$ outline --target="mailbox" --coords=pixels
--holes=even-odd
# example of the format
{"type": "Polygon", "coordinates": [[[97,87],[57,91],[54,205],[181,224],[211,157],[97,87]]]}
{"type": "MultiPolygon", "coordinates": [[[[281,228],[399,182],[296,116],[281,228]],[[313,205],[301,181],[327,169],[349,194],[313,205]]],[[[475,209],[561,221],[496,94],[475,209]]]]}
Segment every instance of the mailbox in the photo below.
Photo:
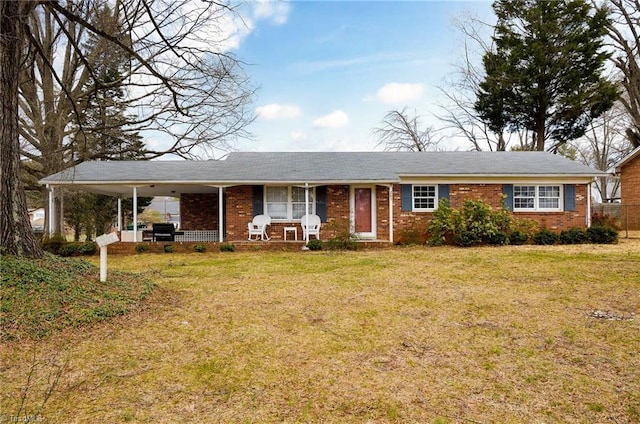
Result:
{"type": "Polygon", "coordinates": [[[97,243],[100,247],[104,247],[108,245],[119,241],[118,234],[114,232],[109,234],[104,234],[95,238],[97,243]]]}
{"type": "Polygon", "coordinates": [[[117,233],[113,232],[115,233],[106,234],[96,237],[96,241],[100,247],[100,281],[105,283],[107,274],[107,246],[114,243],[119,241],[117,233]]]}

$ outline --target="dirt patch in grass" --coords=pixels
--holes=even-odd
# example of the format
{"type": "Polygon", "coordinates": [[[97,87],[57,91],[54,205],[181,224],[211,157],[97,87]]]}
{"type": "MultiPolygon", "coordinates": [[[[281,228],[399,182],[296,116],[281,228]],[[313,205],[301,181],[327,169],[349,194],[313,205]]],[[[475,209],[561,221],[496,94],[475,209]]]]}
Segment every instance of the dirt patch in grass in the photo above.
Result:
{"type": "Polygon", "coordinates": [[[12,412],[34,362],[41,363],[31,385],[33,396],[23,409],[37,412],[44,422],[368,422],[640,422],[640,243],[636,239],[611,246],[535,246],[465,249],[443,248],[399,248],[382,251],[330,252],[143,255],[110,258],[110,266],[125,271],[144,269],[170,296],[145,313],[102,324],[86,332],[72,332],[66,337],[23,344],[5,344],[2,356],[3,406],[12,412]],[[37,402],[56,363],[66,365],[52,396],[40,411],[37,402]],[[630,319],[602,319],[592,311],[607,311],[630,319]]]}

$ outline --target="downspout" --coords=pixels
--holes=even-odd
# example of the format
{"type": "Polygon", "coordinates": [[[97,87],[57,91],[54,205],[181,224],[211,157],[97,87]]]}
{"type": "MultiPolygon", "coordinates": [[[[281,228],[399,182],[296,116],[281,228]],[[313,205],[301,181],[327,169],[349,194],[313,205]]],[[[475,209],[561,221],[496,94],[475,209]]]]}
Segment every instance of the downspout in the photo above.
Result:
{"type": "Polygon", "coordinates": [[[389,241],[392,245],[394,241],[393,225],[394,221],[393,220],[393,184],[390,184],[389,187],[389,241]]]}
{"type": "Polygon", "coordinates": [[[592,187],[591,189],[591,184],[587,184],[587,201],[586,220],[586,224],[587,228],[590,228],[591,224],[591,193],[592,187]]]}
{"type": "Polygon", "coordinates": [[[219,236],[218,238],[220,243],[224,241],[224,225],[223,221],[224,217],[223,204],[223,187],[219,185],[218,190],[219,192],[218,195],[219,206],[218,204],[219,214],[218,218],[219,220],[218,230],[219,236]]]}

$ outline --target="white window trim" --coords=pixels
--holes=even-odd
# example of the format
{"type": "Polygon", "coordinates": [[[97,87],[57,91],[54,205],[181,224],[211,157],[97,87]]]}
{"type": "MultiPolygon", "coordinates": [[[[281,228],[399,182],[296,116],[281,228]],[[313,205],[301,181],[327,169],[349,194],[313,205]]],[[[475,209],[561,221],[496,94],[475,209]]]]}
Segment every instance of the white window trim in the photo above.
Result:
{"type": "Polygon", "coordinates": [[[437,184],[412,184],[411,188],[412,198],[412,212],[431,212],[435,211],[438,207],[439,201],[439,188],[437,184]],[[418,186],[421,187],[434,187],[435,193],[434,208],[415,208],[415,192],[414,188],[418,186]]]}
{"type": "MultiPolygon", "coordinates": [[[[269,215],[267,197],[267,192],[269,188],[283,187],[287,187],[287,218],[272,218],[272,222],[295,222],[299,221],[299,218],[293,218],[293,186],[282,186],[272,185],[270,186],[264,185],[263,196],[264,214],[269,215]]],[[[309,187],[309,214],[316,214],[316,204],[315,200],[316,198],[315,187],[309,187]]],[[[294,186],[300,188],[304,189],[304,187],[294,186]]]]}
{"type": "Polygon", "coordinates": [[[560,212],[564,211],[564,188],[563,184],[530,184],[525,183],[521,184],[513,184],[513,212],[560,212]],[[534,208],[520,208],[516,207],[515,202],[515,187],[523,187],[525,186],[531,186],[535,187],[534,208]],[[539,195],[539,187],[559,187],[558,208],[543,208],[539,207],[540,196],[539,195]]]}

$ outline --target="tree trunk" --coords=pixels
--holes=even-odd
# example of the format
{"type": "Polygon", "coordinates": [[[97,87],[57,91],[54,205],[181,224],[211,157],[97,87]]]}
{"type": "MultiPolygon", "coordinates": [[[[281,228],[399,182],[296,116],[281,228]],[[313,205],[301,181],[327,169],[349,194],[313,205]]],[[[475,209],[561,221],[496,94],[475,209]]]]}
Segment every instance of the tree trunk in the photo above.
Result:
{"type": "Polygon", "coordinates": [[[2,0],[0,4],[0,95],[1,99],[0,114],[0,169],[1,173],[0,206],[0,233],[3,253],[19,256],[40,257],[44,254],[33,233],[29,220],[25,193],[20,176],[20,151],[18,117],[18,97],[20,64],[24,37],[24,21],[30,10],[37,3],[28,1],[2,0]]]}

